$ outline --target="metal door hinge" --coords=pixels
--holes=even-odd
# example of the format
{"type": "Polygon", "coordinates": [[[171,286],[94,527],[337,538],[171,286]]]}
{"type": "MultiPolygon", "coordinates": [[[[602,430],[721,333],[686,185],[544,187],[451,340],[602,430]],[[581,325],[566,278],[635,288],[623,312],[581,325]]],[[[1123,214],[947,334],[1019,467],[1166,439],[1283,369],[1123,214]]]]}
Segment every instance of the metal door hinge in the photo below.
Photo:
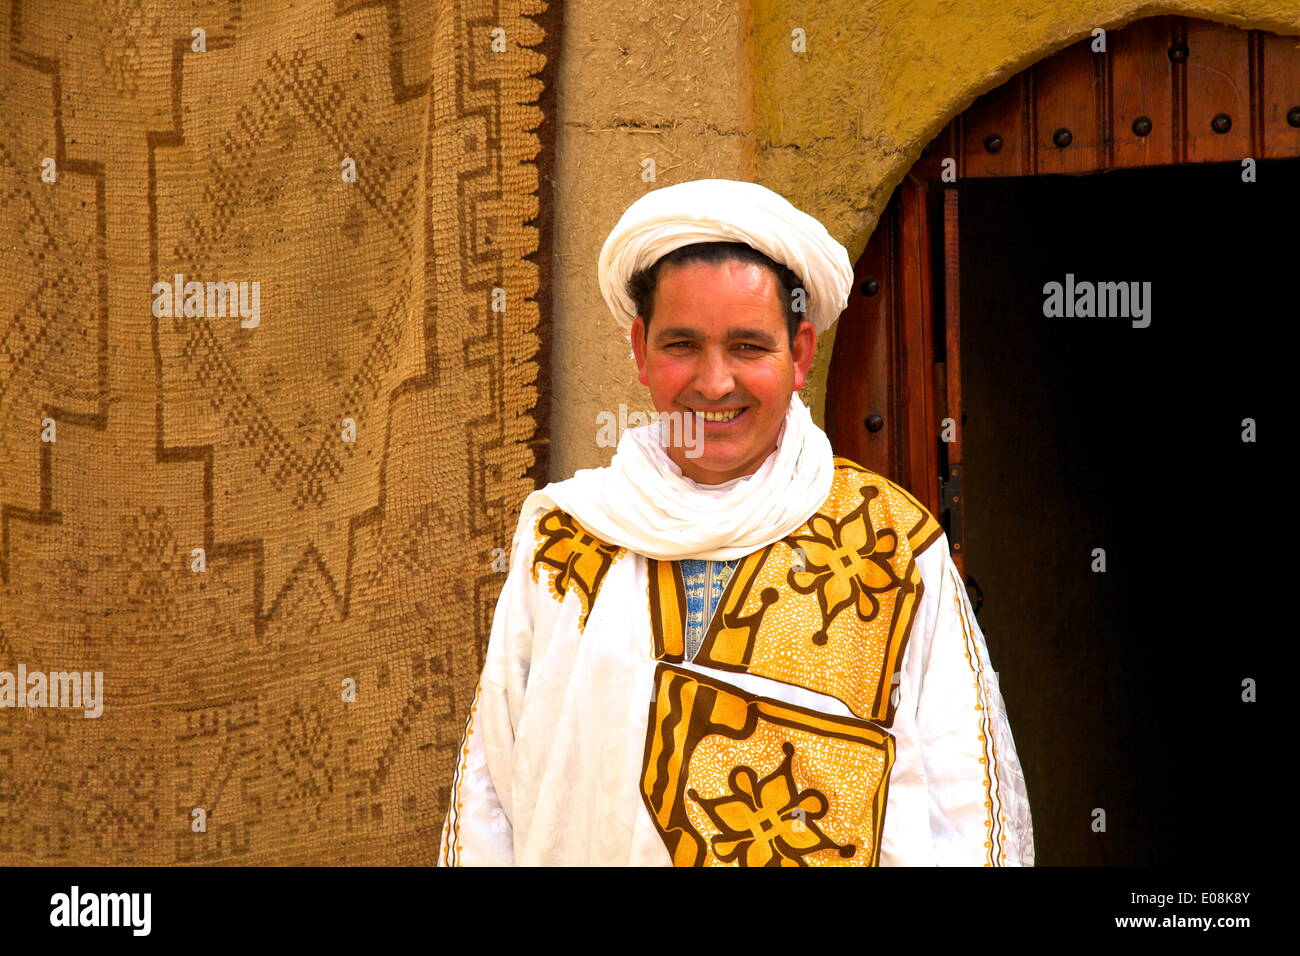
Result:
{"type": "Polygon", "coordinates": [[[951,551],[955,554],[962,553],[962,510],[964,503],[964,497],[962,493],[962,465],[954,464],[947,467],[947,477],[941,480],[941,508],[946,518],[945,527],[951,551]]]}

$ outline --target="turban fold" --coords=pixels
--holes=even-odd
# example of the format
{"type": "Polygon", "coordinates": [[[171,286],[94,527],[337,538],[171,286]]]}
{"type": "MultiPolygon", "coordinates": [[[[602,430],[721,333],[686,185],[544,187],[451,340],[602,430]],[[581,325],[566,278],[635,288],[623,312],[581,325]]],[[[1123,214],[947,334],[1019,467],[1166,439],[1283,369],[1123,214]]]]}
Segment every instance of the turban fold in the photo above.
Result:
{"type": "Polygon", "coordinates": [[[625,212],[604,242],[598,261],[600,290],[616,321],[628,332],[638,312],[627,288],[630,277],[679,247],[702,242],[742,242],[795,271],[807,290],[807,318],[819,336],[832,325],[846,306],[854,275],[846,248],[832,237],[819,220],[801,211],[774,191],[755,183],[723,179],[699,179],[653,190],[636,200],[625,212]]]}

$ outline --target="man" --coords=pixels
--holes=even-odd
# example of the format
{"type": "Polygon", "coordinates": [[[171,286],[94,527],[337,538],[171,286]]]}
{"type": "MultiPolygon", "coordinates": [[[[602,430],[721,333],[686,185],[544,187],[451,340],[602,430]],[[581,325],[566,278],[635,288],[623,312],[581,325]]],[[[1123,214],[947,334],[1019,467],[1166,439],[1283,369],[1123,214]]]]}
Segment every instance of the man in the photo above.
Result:
{"type": "Polygon", "coordinates": [[[602,294],[631,339],[640,378],[660,413],[703,419],[702,448],[660,423],[624,431],[611,464],[544,487],[524,501],[483,667],[466,725],[440,845],[440,865],[1032,865],[1032,828],[1024,781],[989,656],[939,524],[906,489],[837,456],[797,395],[811,366],[815,340],[842,312],[853,279],[847,252],[818,222],[761,185],[725,180],[698,180],[652,191],[631,205],[610,234],[598,260],[602,294]]]}

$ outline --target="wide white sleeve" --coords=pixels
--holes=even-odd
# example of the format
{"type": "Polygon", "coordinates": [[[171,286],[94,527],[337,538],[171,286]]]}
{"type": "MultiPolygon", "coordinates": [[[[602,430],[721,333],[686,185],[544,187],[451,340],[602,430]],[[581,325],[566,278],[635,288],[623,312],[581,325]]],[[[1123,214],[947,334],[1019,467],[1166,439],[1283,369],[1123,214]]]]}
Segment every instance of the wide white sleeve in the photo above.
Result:
{"type": "Polygon", "coordinates": [[[514,763],[515,737],[529,666],[534,614],[534,583],[528,570],[532,552],[520,530],[525,526],[522,516],[512,546],[509,571],[496,605],[485,660],[466,721],[452,782],[448,811],[443,826],[438,857],[438,866],[509,866],[515,863],[512,803],[512,768],[514,763]]]}
{"type": "Polygon", "coordinates": [[[1025,783],[995,672],[992,668],[984,637],[976,620],[944,535],[934,545],[943,551],[941,580],[927,583],[926,599],[937,584],[937,604],[923,654],[923,669],[918,695],[917,725],[928,792],[931,830],[937,865],[1031,866],[1034,860],[1032,823],[1025,783]]]}

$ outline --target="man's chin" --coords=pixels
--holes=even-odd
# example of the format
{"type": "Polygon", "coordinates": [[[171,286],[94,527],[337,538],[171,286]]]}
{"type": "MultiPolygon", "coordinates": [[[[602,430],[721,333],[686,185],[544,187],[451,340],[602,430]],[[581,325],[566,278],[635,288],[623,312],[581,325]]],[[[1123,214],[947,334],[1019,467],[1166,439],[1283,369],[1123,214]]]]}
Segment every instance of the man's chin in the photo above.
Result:
{"type": "Polygon", "coordinates": [[[714,457],[703,456],[697,458],[685,457],[685,464],[679,463],[683,473],[699,483],[718,484],[740,476],[733,474],[741,465],[741,456],[714,457]]]}

